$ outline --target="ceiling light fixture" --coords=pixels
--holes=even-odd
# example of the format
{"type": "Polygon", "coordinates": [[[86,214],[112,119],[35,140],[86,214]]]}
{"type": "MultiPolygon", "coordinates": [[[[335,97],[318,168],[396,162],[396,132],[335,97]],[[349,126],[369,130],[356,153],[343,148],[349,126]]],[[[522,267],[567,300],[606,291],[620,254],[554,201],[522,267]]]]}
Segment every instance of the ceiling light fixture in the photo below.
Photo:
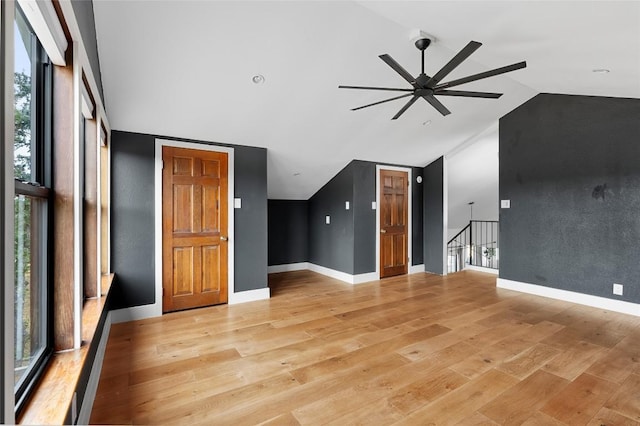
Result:
{"type": "Polygon", "coordinates": [[[611,70],[602,68],[600,69],[593,69],[592,72],[595,73],[605,74],[611,72],[609,71],[611,70]]]}
{"type": "Polygon", "coordinates": [[[255,84],[260,84],[264,83],[265,79],[263,75],[257,74],[252,77],[252,82],[255,84]]]}

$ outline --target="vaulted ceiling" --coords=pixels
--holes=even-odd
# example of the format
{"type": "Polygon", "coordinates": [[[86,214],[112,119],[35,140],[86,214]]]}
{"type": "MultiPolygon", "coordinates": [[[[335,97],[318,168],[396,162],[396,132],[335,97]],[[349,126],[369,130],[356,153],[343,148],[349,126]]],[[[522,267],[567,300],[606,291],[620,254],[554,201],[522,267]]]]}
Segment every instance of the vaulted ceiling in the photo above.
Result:
{"type": "MultiPolygon", "coordinates": [[[[107,112],[113,129],[268,148],[268,198],[307,199],[352,159],[423,166],[442,155],[456,152],[493,133],[498,119],[539,92],[640,98],[640,2],[634,1],[286,1],[95,1],[94,6],[98,43],[107,112]],[[424,101],[416,102],[399,120],[390,120],[406,101],[400,100],[353,112],[351,108],[391,97],[384,93],[338,89],[338,84],[401,87],[409,85],[377,56],[387,52],[414,75],[420,73],[420,56],[411,39],[417,30],[423,30],[437,39],[426,51],[426,73],[432,75],[472,39],[484,45],[447,77],[446,81],[525,60],[528,68],[462,86],[458,89],[503,92],[499,100],[445,97],[439,98],[453,113],[445,118],[424,101]],[[264,75],[264,84],[253,84],[253,75],[264,75]],[[603,68],[610,72],[592,72],[603,68]]],[[[459,152],[460,174],[482,170],[482,153],[474,153],[464,162],[459,152]]],[[[452,185],[465,185],[466,179],[453,179],[452,185]]]]}

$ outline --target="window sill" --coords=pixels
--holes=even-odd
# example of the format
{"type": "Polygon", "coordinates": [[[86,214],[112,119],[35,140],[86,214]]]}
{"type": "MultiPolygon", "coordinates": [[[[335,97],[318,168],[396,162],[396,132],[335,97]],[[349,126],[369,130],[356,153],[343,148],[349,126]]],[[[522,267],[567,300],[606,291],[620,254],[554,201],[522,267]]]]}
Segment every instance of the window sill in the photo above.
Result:
{"type": "Polygon", "coordinates": [[[87,355],[101,318],[107,314],[105,307],[113,279],[114,274],[102,275],[102,297],[85,301],[82,314],[82,331],[83,343],[81,349],[55,353],[45,370],[41,380],[23,411],[18,424],[64,424],[81,374],[86,361],[87,355]]]}

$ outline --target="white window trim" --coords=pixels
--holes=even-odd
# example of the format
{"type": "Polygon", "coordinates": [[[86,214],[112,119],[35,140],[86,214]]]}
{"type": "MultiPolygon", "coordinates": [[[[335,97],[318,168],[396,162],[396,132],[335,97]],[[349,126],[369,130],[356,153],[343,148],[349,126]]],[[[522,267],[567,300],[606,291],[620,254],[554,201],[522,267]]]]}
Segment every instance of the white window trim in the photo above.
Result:
{"type": "Polygon", "coordinates": [[[68,44],[67,40],[51,0],[17,0],[26,17],[52,62],[57,65],[66,66],[65,55],[68,44]]]}
{"type": "MultiPolygon", "coordinates": [[[[84,296],[82,277],[83,257],[82,249],[83,237],[83,201],[82,197],[83,189],[81,186],[81,162],[80,155],[81,151],[80,147],[82,143],[80,130],[81,124],[81,105],[82,68],[79,61],[74,61],[73,68],[73,177],[73,212],[73,220],[74,224],[73,239],[73,266],[74,296],[73,300],[74,320],[73,337],[74,335],[74,349],[80,348],[82,343],[82,312],[84,296]]],[[[74,58],[77,57],[79,48],[78,43],[73,42],[73,52],[74,58]]]]}
{"type": "Polygon", "coordinates": [[[4,112],[3,122],[0,126],[2,133],[3,168],[4,173],[0,180],[3,186],[0,191],[4,213],[0,227],[4,243],[0,251],[4,275],[2,318],[3,323],[2,342],[3,354],[0,358],[2,362],[3,399],[0,403],[0,418],[4,424],[15,424],[15,406],[14,381],[8,379],[14,377],[14,267],[13,262],[14,254],[14,215],[12,206],[15,191],[13,161],[14,119],[13,115],[14,93],[13,81],[14,69],[14,29],[15,6],[13,2],[2,1],[0,5],[0,46],[4,45],[4,57],[0,58],[0,64],[3,68],[0,74],[4,77],[1,83],[3,104],[0,110],[4,112]]]}

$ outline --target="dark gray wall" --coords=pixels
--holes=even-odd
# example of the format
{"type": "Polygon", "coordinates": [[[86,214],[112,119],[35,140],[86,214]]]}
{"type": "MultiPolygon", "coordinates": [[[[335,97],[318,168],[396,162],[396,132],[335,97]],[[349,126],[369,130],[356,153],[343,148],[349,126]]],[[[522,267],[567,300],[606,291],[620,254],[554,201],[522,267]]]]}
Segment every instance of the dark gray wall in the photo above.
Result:
{"type": "Polygon", "coordinates": [[[289,264],[309,261],[308,246],[309,237],[308,236],[308,206],[309,204],[307,200],[268,200],[268,266],[275,265],[289,264]]]}
{"type": "Polygon", "coordinates": [[[371,203],[376,200],[376,170],[375,163],[371,163],[357,160],[351,163],[354,190],[352,203],[354,226],[354,274],[368,273],[376,271],[376,210],[371,209],[371,203]]]}
{"type": "Polygon", "coordinates": [[[412,177],[413,179],[411,183],[412,192],[412,260],[411,265],[418,265],[423,264],[424,260],[423,251],[423,238],[424,228],[423,217],[424,205],[423,201],[424,195],[424,181],[419,184],[415,181],[418,176],[423,177],[424,169],[419,167],[412,167],[412,177]]]}
{"type": "Polygon", "coordinates": [[[118,296],[114,301],[115,308],[143,305],[155,303],[155,283],[154,172],[154,136],[116,131],[112,131],[111,138],[111,270],[116,273],[118,282],[118,296]]]}
{"type": "Polygon", "coordinates": [[[444,208],[443,204],[444,200],[444,158],[440,157],[439,159],[426,166],[423,171],[424,207],[423,215],[424,231],[423,247],[425,271],[443,275],[444,273],[444,208]]]}
{"type": "Polygon", "coordinates": [[[350,274],[354,274],[354,232],[353,209],[345,210],[345,201],[353,201],[353,167],[351,162],[309,199],[309,261],[317,265],[325,267],[350,274]],[[331,220],[329,226],[325,222],[325,218],[328,214],[331,220]]]}
{"type": "MultiPolygon", "coordinates": [[[[164,139],[187,140],[119,131],[112,131],[112,143],[111,232],[112,236],[111,249],[112,269],[118,277],[118,297],[114,298],[114,309],[155,303],[154,165],[155,138],[159,137],[164,139]]],[[[235,162],[235,198],[242,198],[242,209],[235,209],[235,291],[243,291],[267,287],[267,206],[266,183],[266,149],[233,145],[235,162]]]]}
{"type": "MultiPolygon", "coordinates": [[[[358,160],[353,160],[309,200],[309,262],[350,274],[358,274],[375,272],[377,263],[376,254],[376,211],[371,208],[371,203],[376,200],[376,164],[392,165],[358,160]],[[331,225],[326,225],[324,221],[327,214],[331,215],[331,225]],[[350,201],[350,210],[345,210],[345,201],[350,201]]],[[[412,246],[411,265],[417,265],[423,263],[422,235],[423,231],[422,216],[422,185],[415,183],[415,177],[422,174],[422,168],[412,168],[413,178],[411,186],[412,200],[412,246]]]]}
{"type": "Polygon", "coordinates": [[[242,199],[242,209],[236,209],[234,218],[235,224],[235,291],[245,291],[267,287],[268,226],[267,221],[268,216],[267,203],[267,149],[242,146],[234,146],[235,168],[235,197],[242,199]]]}
{"type": "Polygon", "coordinates": [[[640,100],[631,99],[540,94],[500,120],[500,199],[511,199],[511,209],[500,209],[500,277],[512,280],[638,303],[640,299],[640,218],[640,100]],[[624,284],[624,296],[612,296],[612,283],[624,284]]]}
{"type": "Polygon", "coordinates": [[[90,64],[98,87],[100,97],[104,105],[104,97],[101,76],[100,62],[98,53],[93,4],[93,0],[71,0],[71,4],[79,27],[84,46],[85,46],[90,64]]]}

